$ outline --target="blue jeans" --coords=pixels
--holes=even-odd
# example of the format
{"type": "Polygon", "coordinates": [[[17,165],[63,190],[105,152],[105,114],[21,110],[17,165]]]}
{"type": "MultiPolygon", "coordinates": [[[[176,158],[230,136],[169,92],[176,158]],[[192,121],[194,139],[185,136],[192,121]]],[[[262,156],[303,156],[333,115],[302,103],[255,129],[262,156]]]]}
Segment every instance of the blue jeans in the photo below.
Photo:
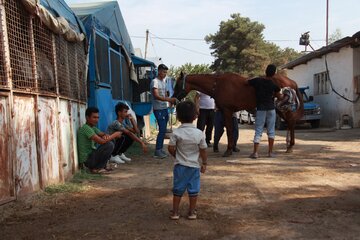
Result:
{"type": "Polygon", "coordinates": [[[276,113],[275,109],[271,110],[260,110],[256,111],[255,128],[255,129],[254,143],[260,143],[265,123],[266,123],[267,132],[268,138],[270,138],[274,139],[275,137],[275,129],[276,113]]]}
{"type": "Polygon", "coordinates": [[[167,125],[169,118],[168,110],[166,109],[162,109],[164,110],[155,110],[153,111],[158,125],[158,133],[156,141],[156,150],[161,150],[163,147],[164,140],[166,132],[167,125]]]}
{"type": "MultiPolygon", "coordinates": [[[[217,147],[220,140],[224,132],[225,122],[224,118],[224,114],[219,110],[215,112],[214,127],[215,128],[214,133],[214,146],[217,147]]],[[[238,125],[238,121],[236,117],[232,117],[233,129],[233,138],[234,136],[233,148],[235,148],[236,147],[239,135],[238,125]]]]}

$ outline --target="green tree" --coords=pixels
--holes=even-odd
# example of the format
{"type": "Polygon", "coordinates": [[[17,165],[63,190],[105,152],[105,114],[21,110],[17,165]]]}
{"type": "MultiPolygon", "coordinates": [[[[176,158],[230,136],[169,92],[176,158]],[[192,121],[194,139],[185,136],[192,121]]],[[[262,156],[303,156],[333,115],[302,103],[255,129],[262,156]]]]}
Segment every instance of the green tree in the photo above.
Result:
{"type": "Polygon", "coordinates": [[[341,39],[342,37],[343,39],[342,34],[342,33],[340,29],[338,28],[329,36],[328,43],[329,44],[334,43],[336,41],[341,39]]]}
{"type": "Polygon", "coordinates": [[[168,74],[170,77],[177,78],[180,74],[182,72],[188,74],[195,74],[206,73],[210,73],[213,71],[210,69],[210,65],[206,64],[198,64],[192,65],[191,63],[187,63],[179,67],[170,66],[170,68],[168,72],[168,74]]]}
{"type": "Polygon", "coordinates": [[[236,72],[241,74],[250,76],[259,75],[263,75],[266,64],[273,63],[279,66],[300,56],[295,50],[287,48],[283,50],[276,45],[265,41],[263,35],[264,25],[258,22],[254,22],[246,17],[241,17],[240,13],[236,13],[231,15],[231,17],[228,21],[221,21],[219,30],[214,34],[210,34],[205,37],[206,42],[211,44],[209,48],[213,50],[212,54],[215,58],[215,60],[211,67],[214,71],[225,72],[236,72]]]}
{"type": "MultiPolygon", "coordinates": [[[[173,78],[176,79],[179,77],[181,72],[188,74],[201,74],[210,73],[214,72],[210,69],[210,65],[206,64],[200,64],[192,65],[191,63],[187,63],[179,67],[170,66],[168,73],[168,76],[173,78]]],[[[186,97],[186,99],[193,101],[196,95],[196,91],[192,90],[193,91],[190,91],[186,97]]]]}

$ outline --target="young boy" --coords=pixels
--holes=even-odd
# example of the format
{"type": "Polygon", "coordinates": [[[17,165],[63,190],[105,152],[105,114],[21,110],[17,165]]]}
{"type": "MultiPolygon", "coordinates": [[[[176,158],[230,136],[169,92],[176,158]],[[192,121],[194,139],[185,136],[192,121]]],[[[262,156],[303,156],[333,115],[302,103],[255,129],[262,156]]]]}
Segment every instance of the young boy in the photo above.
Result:
{"type": "Polygon", "coordinates": [[[178,120],[183,124],[174,130],[169,142],[168,151],[175,159],[175,163],[173,173],[173,209],[170,219],[175,220],[179,220],[179,206],[183,193],[187,190],[189,197],[189,206],[188,219],[193,220],[197,218],[196,212],[195,210],[198,194],[200,190],[200,172],[205,173],[207,161],[207,157],[206,150],[207,146],[203,132],[195,127],[192,123],[197,117],[195,104],[189,101],[185,101],[178,104],[176,108],[177,116],[178,120]],[[199,163],[199,155],[202,160],[202,164],[199,163]]]}
{"type": "Polygon", "coordinates": [[[136,125],[135,121],[132,117],[130,113],[128,113],[129,107],[124,103],[120,102],[115,106],[115,110],[117,117],[117,119],[109,125],[107,130],[109,134],[113,134],[115,132],[122,132],[121,137],[115,140],[115,144],[110,161],[117,163],[122,163],[131,161],[132,160],[124,155],[124,154],[131,145],[132,145],[133,141],[140,143],[143,151],[145,154],[147,151],[147,146],[138,136],[133,134],[139,131],[136,125]],[[129,120],[131,127],[126,127],[124,124],[125,120],[129,120]]]}

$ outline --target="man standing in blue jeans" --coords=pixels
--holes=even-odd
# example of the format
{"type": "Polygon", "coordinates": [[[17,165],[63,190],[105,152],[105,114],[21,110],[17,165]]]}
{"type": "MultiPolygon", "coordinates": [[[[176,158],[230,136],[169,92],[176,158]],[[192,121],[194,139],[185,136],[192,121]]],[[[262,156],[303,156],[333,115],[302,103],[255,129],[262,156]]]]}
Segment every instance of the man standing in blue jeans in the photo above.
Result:
{"type": "Polygon", "coordinates": [[[158,126],[158,133],[156,141],[156,149],[153,157],[160,158],[164,158],[168,156],[163,149],[163,145],[166,132],[167,124],[169,119],[168,108],[168,102],[172,104],[176,103],[177,99],[173,98],[167,97],[166,92],[166,84],[165,80],[167,73],[168,67],[162,63],[158,67],[158,74],[156,78],[151,81],[150,88],[152,95],[152,100],[153,110],[158,126]]]}
{"type": "Polygon", "coordinates": [[[254,144],[253,153],[249,156],[254,159],[258,158],[258,149],[261,138],[265,124],[266,123],[267,132],[268,138],[268,157],[276,157],[273,153],[273,147],[275,135],[275,126],[276,114],[274,101],[273,97],[275,96],[279,99],[281,99],[282,95],[280,92],[280,88],[273,82],[271,78],[275,75],[276,71],[276,65],[271,64],[266,67],[266,78],[256,78],[248,80],[249,85],[253,86],[255,88],[256,100],[256,104],[257,112],[256,110],[255,129],[254,144]]]}

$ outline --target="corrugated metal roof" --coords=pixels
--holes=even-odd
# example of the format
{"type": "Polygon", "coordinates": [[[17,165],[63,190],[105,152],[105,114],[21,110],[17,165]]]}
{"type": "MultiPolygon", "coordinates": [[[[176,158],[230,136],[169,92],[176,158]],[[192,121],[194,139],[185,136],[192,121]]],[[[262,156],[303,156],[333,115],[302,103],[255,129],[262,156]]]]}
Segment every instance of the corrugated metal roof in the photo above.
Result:
{"type": "Polygon", "coordinates": [[[359,47],[360,45],[360,31],[356,33],[351,37],[346,37],[339,40],[327,46],[325,46],[317,50],[307,54],[288,63],[279,67],[282,69],[291,69],[297,66],[302,64],[306,64],[309,61],[316,58],[321,58],[322,56],[332,52],[337,52],[342,48],[348,46],[355,47],[359,47]]]}

